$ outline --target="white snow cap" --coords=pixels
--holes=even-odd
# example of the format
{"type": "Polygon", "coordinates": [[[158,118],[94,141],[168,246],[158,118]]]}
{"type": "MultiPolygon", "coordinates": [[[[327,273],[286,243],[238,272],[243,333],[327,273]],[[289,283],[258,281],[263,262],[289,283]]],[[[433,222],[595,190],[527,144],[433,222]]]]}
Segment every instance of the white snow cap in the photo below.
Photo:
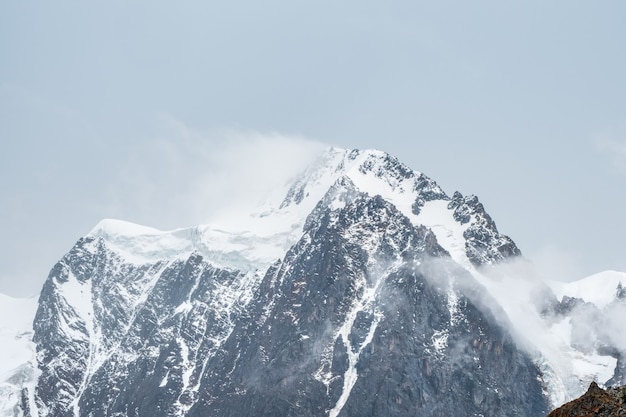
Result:
{"type": "Polygon", "coordinates": [[[561,282],[551,281],[548,283],[559,300],[566,296],[583,299],[581,300],[594,304],[599,308],[603,308],[615,300],[616,292],[619,285],[626,288],[626,273],[614,271],[604,271],[576,281],[567,283],[561,282]]]}

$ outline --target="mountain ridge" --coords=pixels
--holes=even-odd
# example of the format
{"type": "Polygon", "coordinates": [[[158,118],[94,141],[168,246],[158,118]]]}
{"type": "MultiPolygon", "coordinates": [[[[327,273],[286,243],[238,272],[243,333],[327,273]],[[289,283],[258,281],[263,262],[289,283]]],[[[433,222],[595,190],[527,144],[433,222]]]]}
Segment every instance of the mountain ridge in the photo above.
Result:
{"type": "MultiPolygon", "coordinates": [[[[415,406],[434,415],[450,415],[435,405],[454,407],[442,394],[441,387],[456,391],[453,398],[466,405],[466,415],[487,409],[502,415],[536,415],[579,394],[590,379],[623,379],[621,342],[601,333],[583,348],[571,335],[573,317],[580,322],[585,318],[579,307],[563,308],[567,288],[557,295],[546,284],[534,278],[515,243],[500,232],[476,196],[448,195],[432,180],[383,152],[330,149],[300,176],[275,193],[278,198],[237,222],[163,231],[116,220],[100,221],[52,270],[41,293],[35,325],[38,375],[27,387],[30,408],[43,415],[200,415],[210,409],[218,415],[249,414],[251,404],[273,416],[306,411],[332,415],[353,415],[366,406],[391,415],[406,415],[415,406]],[[298,372],[287,378],[296,388],[263,393],[263,387],[246,382],[257,368],[277,378],[297,363],[298,372]],[[376,369],[407,389],[402,396],[371,403],[368,393],[391,385],[371,370],[376,369]],[[511,369],[531,395],[525,400],[507,386],[511,369]],[[404,363],[416,373],[404,383],[401,368],[380,366],[392,362],[404,363]],[[287,346],[286,357],[275,356],[285,349],[272,340],[275,336],[287,346]],[[554,333],[550,338],[536,338],[537,329],[554,333]],[[317,404],[303,391],[320,392],[317,404]],[[290,398],[286,403],[276,402],[267,395],[290,398]],[[453,367],[449,358],[458,358],[464,366],[453,367]],[[465,388],[474,393],[470,399],[459,394],[465,388]],[[467,329],[459,327],[454,316],[466,321],[467,329]],[[447,377],[433,377],[434,365],[447,377]],[[395,318],[399,310],[413,321],[395,318]],[[104,410],[93,410],[95,404],[108,404],[104,410]],[[454,374],[465,386],[451,383],[454,374]],[[223,408],[235,400],[234,411],[223,408]],[[396,343],[405,347],[393,354],[396,343]],[[308,351],[307,361],[296,360],[308,351]],[[505,397],[510,408],[501,408],[505,397]]],[[[599,314],[621,306],[615,296],[598,308],[599,314]]]]}

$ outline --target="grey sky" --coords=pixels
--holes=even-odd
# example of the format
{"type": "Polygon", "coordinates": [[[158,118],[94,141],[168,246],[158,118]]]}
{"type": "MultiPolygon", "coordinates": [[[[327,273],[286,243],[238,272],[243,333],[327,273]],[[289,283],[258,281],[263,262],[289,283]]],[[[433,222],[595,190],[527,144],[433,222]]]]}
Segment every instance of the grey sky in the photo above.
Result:
{"type": "MultiPolygon", "coordinates": [[[[14,295],[35,294],[53,263],[103,217],[118,217],[162,228],[186,226],[202,220],[220,202],[213,198],[223,192],[225,161],[238,162],[242,175],[259,168],[257,155],[275,162],[280,146],[296,149],[284,137],[297,137],[349,148],[378,148],[396,155],[408,165],[433,177],[446,191],[478,194],[501,231],[511,236],[527,256],[538,261],[547,273],[572,280],[605,269],[625,270],[626,134],[626,3],[619,1],[436,1],[313,1],[147,2],[43,1],[21,2],[11,0],[0,3],[0,181],[1,194],[0,291],[14,295]]],[[[245,199],[244,180],[234,180],[242,194],[225,201],[245,199]]]]}

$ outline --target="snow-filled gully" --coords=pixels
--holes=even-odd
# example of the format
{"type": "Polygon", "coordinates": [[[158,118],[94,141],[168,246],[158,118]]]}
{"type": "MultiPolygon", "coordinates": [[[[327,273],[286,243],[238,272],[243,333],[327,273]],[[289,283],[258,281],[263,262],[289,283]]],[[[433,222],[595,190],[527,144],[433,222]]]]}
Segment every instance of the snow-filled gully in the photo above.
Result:
{"type": "MultiPolygon", "coordinates": [[[[343,385],[340,397],[332,409],[328,412],[329,417],[336,417],[341,411],[348,399],[354,386],[358,379],[358,373],[356,367],[362,352],[372,341],[376,330],[379,323],[382,318],[382,313],[376,310],[375,305],[376,295],[381,284],[390,273],[382,274],[373,287],[366,287],[361,298],[355,301],[354,305],[347,315],[345,320],[338,332],[331,345],[340,337],[347,351],[348,361],[348,368],[343,376],[343,385]],[[374,317],[369,327],[368,332],[363,342],[358,346],[353,346],[349,337],[359,312],[365,312],[373,315],[374,317]]],[[[331,379],[322,380],[328,388],[331,379]]],[[[321,368],[316,375],[317,376],[321,375],[321,368]]],[[[366,286],[364,278],[361,285],[366,286]]]]}

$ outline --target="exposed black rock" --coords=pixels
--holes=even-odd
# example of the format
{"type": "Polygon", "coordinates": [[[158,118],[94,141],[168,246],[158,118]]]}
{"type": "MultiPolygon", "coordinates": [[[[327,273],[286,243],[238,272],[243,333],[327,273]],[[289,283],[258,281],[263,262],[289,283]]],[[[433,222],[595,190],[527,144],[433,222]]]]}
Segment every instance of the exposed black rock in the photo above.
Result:
{"type": "Polygon", "coordinates": [[[466,253],[469,259],[474,265],[479,266],[489,264],[493,264],[511,257],[521,256],[521,252],[510,238],[499,233],[495,223],[487,213],[477,197],[472,195],[465,197],[457,191],[454,194],[448,205],[449,209],[454,209],[454,218],[462,224],[470,223],[464,234],[466,241],[466,253]]]}

